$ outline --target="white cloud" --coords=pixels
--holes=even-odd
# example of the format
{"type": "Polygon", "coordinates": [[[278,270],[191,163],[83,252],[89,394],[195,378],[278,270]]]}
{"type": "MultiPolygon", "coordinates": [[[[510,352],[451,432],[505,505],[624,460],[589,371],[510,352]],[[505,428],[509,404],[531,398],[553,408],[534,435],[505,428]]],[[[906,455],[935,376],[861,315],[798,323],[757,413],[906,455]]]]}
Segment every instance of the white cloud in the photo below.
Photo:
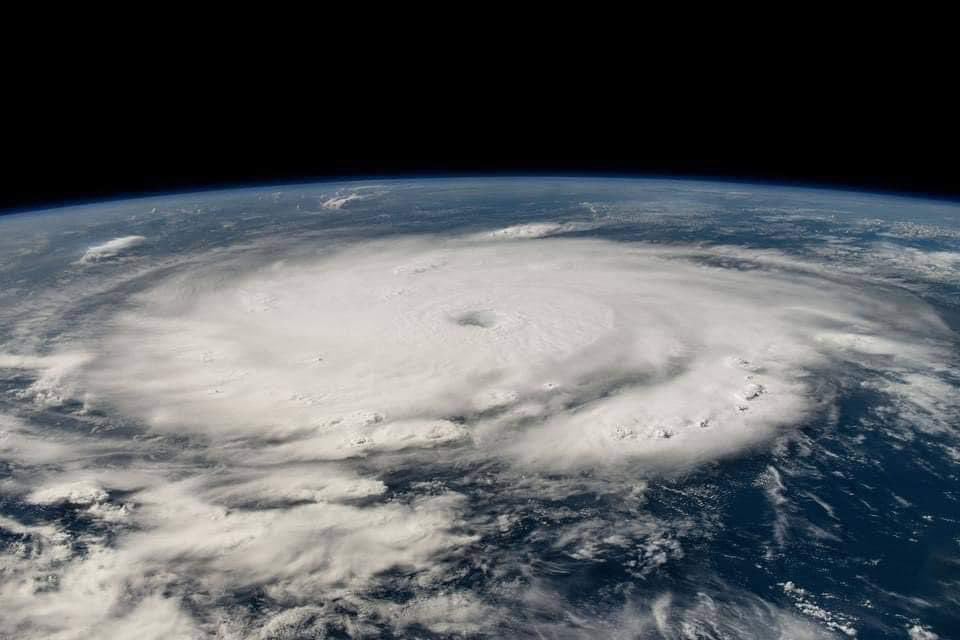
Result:
{"type": "Polygon", "coordinates": [[[485,604],[474,594],[459,592],[439,594],[415,600],[396,607],[393,613],[400,628],[414,624],[422,625],[435,633],[466,635],[477,633],[494,625],[501,614],[495,608],[485,604]]]}
{"type": "Polygon", "coordinates": [[[573,222],[563,223],[546,222],[544,223],[536,223],[518,224],[475,236],[477,240],[488,239],[498,240],[515,239],[532,239],[543,238],[560,234],[587,230],[596,228],[597,224],[577,223],[573,222]]]}
{"type": "Polygon", "coordinates": [[[28,501],[34,504],[51,504],[62,503],[87,506],[106,501],[108,497],[108,493],[96,483],[79,481],[48,487],[35,491],[28,497],[28,501]]]}
{"type": "Polygon", "coordinates": [[[86,354],[78,352],[64,352],[49,356],[21,355],[7,354],[0,352],[0,368],[18,369],[37,373],[36,379],[25,389],[17,393],[19,397],[32,400],[37,405],[43,407],[57,406],[68,400],[73,399],[78,395],[69,380],[76,374],[77,369],[89,360],[86,354]]]}
{"type": "Polygon", "coordinates": [[[352,472],[329,466],[289,465],[276,469],[232,473],[219,480],[215,478],[205,492],[210,501],[227,506],[241,506],[254,505],[260,507],[281,506],[301,502],[339,502],[380,495],[386,491],[386,486],[379,480],[361,477],[352,472]]]}
{"type": "Polygon", "coordinates": [[[576,615],[566,609],[564,599],[550,590],[533,588],[516,595],[524,610],[535,611],[545,622],[516,630],[512,635],[520,637],[588,639],[600,637],[618,640],[633,640],[639,638],[662,638],[673,640],[696,638],[736,638],[740,640],[824,640],[838,637],[835,633],[788,610],[780,608],[753,595],[729,587],[722,593],[714,593],[710,588],[703,588],[692,598],[666,591],[641,599],[632,600],[618,610],[576,615]]]}
{"type": "MultiPolygon", "coordinates": [[[[19,371],[31,380],[19,394],[35,410],[84,401],[73,416],[89,430],[44,429],[24,419],[0,418],[0,459],[17,461],[16,473],[0,490],[38,508],[66,509],[99,525],[93,534],[0,518],[0,526],[24,538],[22,548],[0,555],[0,599],[7,603],[0,633],[29,637],[123,637],[136,628],[145,638],[208,635],[272,638],[324,632],[332,619],[356,635],[377,633],[368,620],[403,631],[418,624],[436,633],[467,634],[510,623],[501,601],[458,589],[452,581],[482,533],[511,534],[525,514],[508,510],[483,519],[472,514],[466,498],[438,481],[397,493],[388,476],[440,461],[493,463],[516,495],[556,500],[580,489],[547,473],[587,468],[592,482],[629,482],[620,501],[637,507],[628,524],[598,515],[573,523],[557,521],[550,540],[530,538],[579,563],[626,556],[628,573],[643,579],[684,556],[689,523],[643,517],[644,475],[686,467],[760,445],[833,404],[834,383],[847,382],[853,367],[900,415],[930,417],[944,430],[957,409],[941,376],[952,371],[942,356],[949,332],[930,307],[849,274],[841,276],[779,254],[731,248],[665,247],[546,237],[571,228],[546,225],[466,238],[413,238],[359,244],[320,258],[300,255],[262,269],[238,251],[226,269],[214,255],[140,293],[89,337],[42,356],[0,354],[0,367],[19,371]],[[275,604],[268,618],[247,623],[219,604],[258,588],[275,604]],[[375,588],[392,573],[413,596],[403,605],[381,601],[375,588]],[[101,413],[132,418],[131,432],[119,431],[101,413]],[[341,602],[360,612],[347,622],[341,602]]],[[[677,638],[677,629],[742,637],[815,638],[825,634],[804,616],[848,628],[851,622],[793,594],[800,616],[755,598],[725,603],[705,595],[687,603],[669,594],[608,619],[564,619],[562,596],[528,583],[498,584],[501,596],[564,620],[542,634],[622,637],[656,631],[677,638]]],[[[785,500],[786,485],[771,466],[769,500],[785,500]]]]}
{"type": "MultiPolygon", "coordinates": [[[[215,438],[257,436],[275,441],[255,453],[263,461],[343,459],[387,451],[469,441],[487,453],[538,466],[600,465],[632,458],[655,464],[687,464],[736,452],[804,419],[830,401],[829,388],[810,380],[846,361],[867,364],[879,354],[917,375],[929,375],[947,330],[934,313],[915,299],[911,316],[900,314],[901,298],[886,299],[881,290],[823,277],[799,263],[769,252],[756,254],[757,264],[775,267],[746,270],[710,266],[727,255],[723,250],[667,249],[585,240],[544,239],[529,243],[400,240],[355,247],[327,259],[272,267],[184,295],[177,280],[142,295],[136,310],[119,315],[77,383],[92,396],[148,421],[156,431],[199,433],[215,438]],[[467,417],[468,425],[450,421],[455,416],[467,417]]],[[[740,249],[733,257],[744,262],[755,256],[740,249]]]]}
{"type": "Polygon", "coordinates": [[[137,246],[141,245],[146,241],[146,237],[139,235],[132,235],[113,239],[98,245],[89,247],[80,259],[80,262],[85,264],[98,262],[110,259],[118,256],[137,246]]]}
{"type": "MultiPolygon", "coordinates": [[[[43,637],[81,638],[91,636],[118,637],[139,626],[156,637],[189,631],[194,623],[163,592],[180,593],[179,583],[190,580],[190,591],[218,591],[262,586],[277,602],[318,601],[350,594],[364,587],[379,574],[396,566],[411,574],[439,568],[436,554],[453,551],[472,541],[470,536],[451,532],[458,525],[460,497],[450,494],[419,498],[408,504],[388,503],[362,507],[322,502],[284,508],[229,509],[215,503],[235,496],[206,478],[158,484],[136,493],[137,507],[130,516],[135,527],[111,547],[103,539],[87,536],[87,553],[74,556],[63,532],[32,529],[0,520],[0,527],[64,542],[39,546],[48,554],[60,549],[48,562],[35,556],[5,569],[0,595],[11,609],[0,626],[0,633],[27,626],[43,637]],[[38,575],[55,577],[57,589],[37,591],[38,575]]],[[[41,492],[35,500],[62,500],[86,504],[89,493],[71,489],[58,492],[41,492]]],[[[358,492],[360,496],[380,493],[376,487],[358,492]]],[[[279,478],[267,478],[273,488],[283,484],[279,478]]],[[[99,503],[106,498],[99,494],[91,499],[99,503]]]]}
{"type": "Polygon", "coordinates": [[[139,640],[193,640],[204,635],[179,603],[171,599],[156,595],[152,595],[139,602],[132,611],[121,616],[111,618],[105,622],[83,631],[89,637],[93,636],[107,640],[126,640],[133,637],[139,640]]]}
{"type": "Polygon", "coordinates": [[[814,255],[822,256],[836,262],[830,266],[868,277],[888,279],[905,282],[915,287],[917,283],[940,284],[953,284],[960,280],[960,251],[924,250],[890,242],[880,242],[865,246],[839,242],[818,243],[810,244],[809,251],[814,255]]]}
{"type": "Polygon", "coordinates": [[[258,633],[259,640],[293,640],[297,638],[312,637],[322,638],[326,636],[325,622],[330,613],[324,608],[316,606],[302,606],[284,610],[272,616],[261,628],[258,633]]]}
{"type": "Polygon", "coordinates": [[[20,464],[27,464],[31,465],[60,462],[78,451],[65,443],[58,442],[43,438],[38,438],[22,421],[9,416],[0,415],[0,460],[16,461],[20,464]]]}
{"type": "Polygon", "coordinates": [[[352,201],[363,199],[365,197],[358,193],[350,193],[346,195],[340,195],[334,196],[323,201],[321,205],[324,209],[335,210],[340,210],[347,204],[352,201]]]}
{"type": "Polygon", "coordinates": [[[924,251],[919,249],[892,244],[876,244],[868,251],[868,258],[878,266],[896,270],[904,274],[935,282],[955,282],[960,274],[960,252],[950,251],[924,251]]]}
{"type": "Polygon", "coordinates": [[[813,596],[806,590],[791,581],[787,581],[781,585],[784,593],[793,601],[795,607],[804,615],[819,621],[827,628],[844,634],[850,637],[854,637],[858,634],[854,625],[855,620],[841,614],[832,612],[817,604],[813,596]]]}
{"type": "Polygon", "coordinates": [[[907,628],[908,637],[912,640],[938,640],[940,636],[937,634],[919,625],[915,624],[907,628]]]}

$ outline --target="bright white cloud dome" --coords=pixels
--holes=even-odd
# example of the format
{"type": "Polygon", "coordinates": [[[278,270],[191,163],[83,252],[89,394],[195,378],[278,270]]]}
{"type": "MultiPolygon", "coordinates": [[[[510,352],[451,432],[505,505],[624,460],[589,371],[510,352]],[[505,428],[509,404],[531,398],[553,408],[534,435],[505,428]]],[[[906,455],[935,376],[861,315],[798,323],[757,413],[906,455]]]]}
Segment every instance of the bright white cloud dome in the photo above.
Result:
{"type": "Polygon", "coordinates": [[[661,462],[690,462],[729,453],[802,420],[825,401],[831,390],[815,374],[839,366],[857,344],[870,344],[915,364],[935,354],[928,337],[944,329],[933,313],[920,307],[907,321],[896,319],[895,300],[771,254],[641,246],[587,239],[444,240],[421,238],[362,244],[321,259],[271,264],[222,281],[194,272],[142,294],[135,309],[120,315],[80,381],[95,396],[143,418],[158,430],[199,432],[218,440],[248,435],[273,441],[253,457],[265,461],[350,458],[374,451],[468,443],[480,453],[530,464],[553,466],[595,465],[635,458],[661,462]],[[740,261],[737,269],[718,264],[720,259],[740,261]]]}

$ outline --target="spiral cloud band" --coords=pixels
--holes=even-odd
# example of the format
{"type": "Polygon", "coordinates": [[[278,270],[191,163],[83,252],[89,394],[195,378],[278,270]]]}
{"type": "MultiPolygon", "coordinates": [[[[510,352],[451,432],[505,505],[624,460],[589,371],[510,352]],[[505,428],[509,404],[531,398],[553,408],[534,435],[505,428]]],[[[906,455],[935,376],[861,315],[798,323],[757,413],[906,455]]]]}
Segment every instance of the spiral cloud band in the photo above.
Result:
{"type": "Polygon", "coordinates": [[[880,295],[858,282],[832,278],[762,255],[743,254],[734,268],[720,263],[718,250],[665,249],[591,240],[546,239],[499,241],[417,239],[364,244],[313,262],[272,264],[225,282],[173,281],[143,295],[134,309],[121,314],[83,376],[86,392],[142,418],[157,430],[185,430],[218,440],[262,439],[250,461],[343,460],[376,452],[469,443],[469,449],[535,466],[562,467],[636,461],[686,463],[736,451],[824,408],[831,390],[820,373],[849,361],[883,357],[913,368],[936,358],[935,336],[946,332],[936,315],[919,305],[903,317],[900,298],[880,295]]]}
{"type": "MultiPolygon", "coordinates": [[[[542,224],[478,234],[362,240],[332,252],[299,251],[279,260],[243,250],[205,253],[186,269],[171,268],[125,299],[102,325],[53,354],[0,356],[0,367],[37,372],[26,394],[38,407],[80,402],[82,416],[123,415],[139,426],[135,431],[48,432],[0,415],[0,459],[17,459],[25,470],[3,488],[37,508],[71,508],[100,524],[78,555],[56,527],[0,521],[0,525],[32,540],[34,545],[2,568],[0,596],[6,604],[0,634],[28,629],[38,637],[193,637],[202,636],[279,638],[318,635],[334,620],[347,635],[376,634],[370,619],[402,631],[408,624],[440,634],[467,634],[507,624],[514,603],[557,621],[565,617],[548,589],[480,567],[494,551],[476,547],[485,536],[508,535],[527,494],[576,491],[558,477],[606,478],[631,517],[612,524],[598,517],[565,529],[551,544],[587,561],[641,539],[630,571],[641,578],[683,552],[677,534],[690,524],[652,518],[642,512],[644,478],[683,471],[762,445],[812,420],[829,422],[842,385],[868,385],[905,415],[922,413],[933,430],[957,414],[942,381],[951,333],[934,311],[919,299],[853,272],[836,272],[774,252],[736,248],[644,244],[562,236],[584,227],[542,224]],[[513,501],[486,511],[464,506],[469,497],[439,483],[417,481],[402,493],[391,493],[391,474],[434,467],[480,474],[489,484],[504,483],[513,501]],[[455,588],[467,562],[498,585],[484,595],[455,588]],[[224,594],[260,594],[278,608],[253,613],[224,594]],[[412,595],[402,607],[381,595],[386,575],[412,595]],[[58,588],[38,591],[35,584],[54,575],[58,588]]],[[[678,603],[666,594],[646,613],[613,621],[627,635],[653,629],[670,638],[668,618],[736,634],[818,638],[823,629],[750,595],[720,605],[700,591],[696,602],[678,603]]],[[[118,251],[143,244],[140,236],[102,245],[82,268],[94,268],[118,251]]],[[[336,212],[351,200],[345,197],[323,205],[336,212]]],[[[548,637],[569,637],[558,622],[548,637]]],[[[615,629],[582,624],[612,637],[615,629]]]]}

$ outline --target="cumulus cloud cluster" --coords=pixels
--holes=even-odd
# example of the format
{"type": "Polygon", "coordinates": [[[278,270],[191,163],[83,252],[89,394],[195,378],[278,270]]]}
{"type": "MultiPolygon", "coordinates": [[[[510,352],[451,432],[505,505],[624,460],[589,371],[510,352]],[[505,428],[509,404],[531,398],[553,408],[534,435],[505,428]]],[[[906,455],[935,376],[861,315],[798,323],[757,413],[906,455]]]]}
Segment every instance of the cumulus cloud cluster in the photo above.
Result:
{"type": "MultiPolygon", "coordinates": [[[[957,408],[931,387],[943,371],[950,332],[929,306],[849,276],[837,276],[776,254],[691,247],[660,247],[548,236],[576,229],[542,225],[458,238],[410,238],[363,242],[323,256],[220,271],[215,264],[171,275],[135,296],[92,338],[51,355],[0,358],[0,367],[36,372],[36,381],[22,392],[45,406],[80,399],[84,417],[118,413],[138,425],[135,437],[101,424],[84,438],[65,430],[42,430],[9,418],[0,423],[0,458],[23,466],[3,488],[38,509],[64,509],[100,526],[87,535],[82,553],[64,529],[3,519],[0,527],[21,537],[23,550],[3,560],[0,589],[5,611],[0,633],[55,637],[126,637],[132,628],[145,637],[285,637],[338,625],[343,632],[362,634],[372,622],[467,634],[503,619],[494,602],[454,587],[472,550],[485,536],[509,533],[512,516],[478,518],[467,506],[469,497],[440,485],[397,494],[390,489],[387,474],[441,463],[490,465],[532,475],[586,470],[600,477],[628,466],[639,476],[683,469],[761,444],[829,408],[839,385],[853,372],[901,405],[947,419],[957,408]],[[262,597],[278,607],[257,616],[230,605],[241,594],[262,597]],[[377,592],[387,579],[415,594],[400,606],[377,592]]],[[[759,600],[727,605],[705,596],[680,606],[667,595],[642,615],[625,614],[619,628],[679,637],[674,622],[735,630],[748,613],[785,637],[817,637],[816,627],[759,600]]],[[[673,530],[641,518],[617,532],[598,518],[564,528],[550,548],[578,560],[600,559],[611,549],[630,549],[639,578],[684,553],[673,530]]],[[[138,235],[89,249],[87,263],[116,254],[143,241],[138,235]]]]}

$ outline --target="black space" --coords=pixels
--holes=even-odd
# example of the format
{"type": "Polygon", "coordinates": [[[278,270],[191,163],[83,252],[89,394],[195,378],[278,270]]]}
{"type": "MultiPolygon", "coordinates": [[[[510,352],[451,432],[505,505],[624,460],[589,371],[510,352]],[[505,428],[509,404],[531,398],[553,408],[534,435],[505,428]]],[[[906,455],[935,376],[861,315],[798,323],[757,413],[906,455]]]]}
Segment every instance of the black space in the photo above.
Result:
{"type": "Polygon", "coordinates": [[[20,103],[6,120],[4,140],[5,165],[0,210],[6,212],[146,194],[268,183],[301,182],[324,178],[496,174],[634,175],[700,177],[835,187],[960,199],[957,152],[960,147],[960,131],[952,104],[921,86],[907,89],[853,81],[823,86],[790,78],[776,90],[720,75],[708,83],[696,81],[643,90],[631,81],[615,94],[586,76],[568,75],[497,85],[487,76],[469,77],[448,88],[439,78],[385,80],[376,75],[348,81],[317,79],[292,85],[248,78],[241,82],[194,79],[188,84],[140,82],[135,90],[123,84],[93,85],[82,75],[72,82],[43,87],[40,94],[20,103]]]}

